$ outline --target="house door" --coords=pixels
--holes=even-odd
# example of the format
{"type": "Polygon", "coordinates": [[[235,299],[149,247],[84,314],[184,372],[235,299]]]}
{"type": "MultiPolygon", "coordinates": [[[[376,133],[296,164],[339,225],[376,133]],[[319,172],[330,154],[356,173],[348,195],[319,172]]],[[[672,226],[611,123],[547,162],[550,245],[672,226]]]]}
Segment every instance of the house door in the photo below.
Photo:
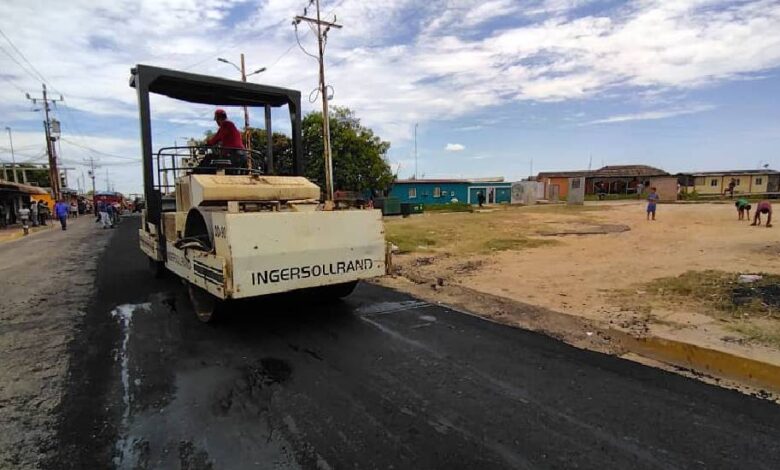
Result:
{"type": "Polygon", "coordinates": [[[492,188],[492,187],[488,189],[488,195],[487,200],[488,204],[492,204],[495,203],[495,188],[492,188]]]}
{"type": "Polygon", "coordinates": [[[547,199],[551,201],[555,201],[559,200],[560,190],[560,186],[556,184],[551,184],[548,188],[548,192],[547,199]]]}

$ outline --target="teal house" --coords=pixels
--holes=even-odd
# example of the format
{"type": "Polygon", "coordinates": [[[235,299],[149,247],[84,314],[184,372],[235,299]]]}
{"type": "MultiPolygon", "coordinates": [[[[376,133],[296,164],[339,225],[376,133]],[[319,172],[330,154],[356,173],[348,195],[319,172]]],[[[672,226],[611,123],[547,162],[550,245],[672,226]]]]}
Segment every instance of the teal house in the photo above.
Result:
{"type": "Polygon", "coordinates": [[[398,180],[394,182],[388,196],[398,198],[401,203],[444,204],[456,201],[461,203],[478,204],[478,196],[480,192],[484,195],[486,204],[511,203],[511,182],[505,182],[503,178],[455,179],[418,179],[398,180]]]}

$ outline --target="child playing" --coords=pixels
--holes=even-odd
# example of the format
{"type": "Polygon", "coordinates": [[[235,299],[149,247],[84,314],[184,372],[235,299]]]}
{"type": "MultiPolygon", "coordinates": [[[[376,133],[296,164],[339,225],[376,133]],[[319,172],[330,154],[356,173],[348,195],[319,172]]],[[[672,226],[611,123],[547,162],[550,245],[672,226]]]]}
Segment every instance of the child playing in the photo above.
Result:
{"type": "Polygon", "coordinates": [[[772,227],[771,223],[772,213],[772,207],[770,201],[764,200],[758,203],[755,213],[754,220],[751,226],[761,225],[761,213],[767,214],[767,218],[766,227],[768,228],[772,227]]]}
{"type": "Polygon", "coordinates": [[[654,222],[656,215],[656,206],[659,199],[659,195],[657,193],[656,187],[651,187],[650,192],[647,197],[648,204],[647,207],[647,220],[651,220],[651,215],[654,222]]]}
{"type": "Polygon", "coordinates": [[[736,208],[738,212],[738,220],[742,221],[743,220],[750,220],[750,214],[751,206],[746,198],[739,198],[735,203],[736,208]],[[745,218],[745,213],[747,215],[745,218]]]}

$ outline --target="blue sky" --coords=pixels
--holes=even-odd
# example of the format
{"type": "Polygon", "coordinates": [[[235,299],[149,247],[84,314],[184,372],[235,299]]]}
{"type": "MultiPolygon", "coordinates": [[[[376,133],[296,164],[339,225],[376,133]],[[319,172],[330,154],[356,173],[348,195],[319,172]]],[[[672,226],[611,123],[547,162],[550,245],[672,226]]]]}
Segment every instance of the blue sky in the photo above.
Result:
{"type": "MultiPolygon", "coordinates": [[[[418,124],[418,175],[428,177],[502,176],[513,180],[537,171],[584,168],[588,165],[646,163],[671,171],[753,168],[766,163],[780,170],[780,1],[644,0],[629,2],[610,0],[450,0],[365,2],[361,0],[323,1],[325,16],[337,16],[344,29],[330,33],[327,55],[327,81],[336,89],[333,104],[351,107],[366,124],[391,143],[390,162],[402,178],[414,174],[414,124],[418,124]]],[[[290,21],[306,4],[305,0],[241,0],[69,1],[66,7],[50,8],[43,0],[5,1],[0,28],[10,41],[0,37],[0,125],[12,127],[18,161],[45,161],[40,115],[22,93],[40,94],[41,77],[67,100],[54,111],[63,124],[62,163],[71,168],[72,187],[81,175],[86,157],[99,159],[98,188],[105,187],[105,171],[118,191],[137,192],[141,186],[135,94],[127,85],[130,67],[138,62],[228,77],[236,76],[233,68],[216,60],[221,56],[237,62],[240,51],[246,53],[248,68],[268,67],[253,81],[299,89],[306,98],[317,83],[317,63],[298,48],[290,21]]],[[[181,105],[165,98],[152,103],[156,118],[155,145],[168,145],[212,128],[210,107],[181,105]]],[[[301,26],[301,43],[314,52],[314,35],[301,26]]],[[[0,160],[10,161],[6,133],[0,136],[0,160]]],[[[230,113],[240,123],[240,111],[230,113]]],[[[319,101],[305,106],[317,110],[319,101]]]]}

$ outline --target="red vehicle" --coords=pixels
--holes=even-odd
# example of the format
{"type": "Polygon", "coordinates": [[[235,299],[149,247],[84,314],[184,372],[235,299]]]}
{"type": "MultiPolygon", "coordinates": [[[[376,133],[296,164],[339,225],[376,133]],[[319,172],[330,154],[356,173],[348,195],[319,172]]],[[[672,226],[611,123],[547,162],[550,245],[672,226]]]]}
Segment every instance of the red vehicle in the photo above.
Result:
{"type": "Polygon", "coordinates": [[[100,201],[111,204],[119,204],[120,208],[124,209],[126,205],[124,197],[121,193],[117,192],[103,191],[99,191],[94,194],[93,199],[93,204],[96,208],[100,201]]]}

